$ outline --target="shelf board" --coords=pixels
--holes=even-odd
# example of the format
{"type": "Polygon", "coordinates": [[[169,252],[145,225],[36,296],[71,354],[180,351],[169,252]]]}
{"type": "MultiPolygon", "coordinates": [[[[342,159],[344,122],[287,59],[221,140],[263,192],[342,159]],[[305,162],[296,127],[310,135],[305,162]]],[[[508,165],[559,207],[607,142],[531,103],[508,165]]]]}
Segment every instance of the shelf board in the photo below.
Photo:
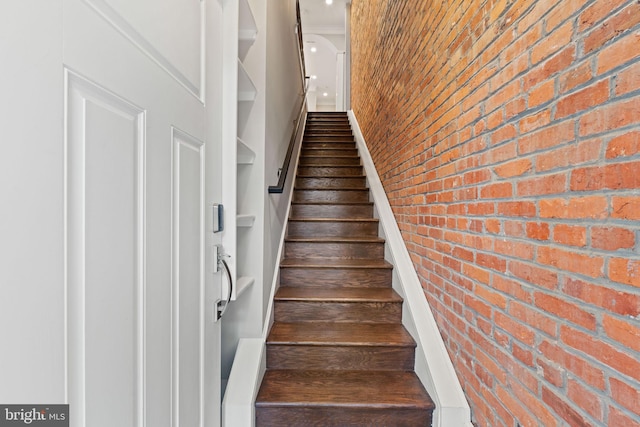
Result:
{"type": "Polygon", "coordinates": [[[237,138],[237,164],[253,164],[256,156],[255,152],[243,141],[239,138],[237,138]]]}
{"type": "Polygon", "coordinates": [[[239,227],[244,227],[248,228],[253,227],[255,220],[256,216],[254,215],[244,214],[240,214],[236,216],[236,226],[239,227]]]}
{"type": "Polygon", "coordinates": [[[246,71],[241,61],[238,58],[238,101],[243,102],[254,101],[256,96],[257,91],[255,86],[250,77],[246,71]]]}
{"type": "Polygon", "coordinates": [[[240,32],[247,30],[257,33],[257,25],[250,6],[247,0],[239,0],[239,20],[238,25],[240,32]]]}
{"type": "Polygon", "coordinates": [[[244,61],[249,49],[253,44],[257,36],[257,31],[249,29],[245,30],[239,30],[238,43],[238,56],[241,61],[244,61]]]}
{"type": "Polygon", "coordinates": [[[253,277],[244,276],[240,276],[237,278],[237,282],[235,294],[235,299],[236,299],[245,291],[252,285],[254,284],[255,280],[253,277]]]}

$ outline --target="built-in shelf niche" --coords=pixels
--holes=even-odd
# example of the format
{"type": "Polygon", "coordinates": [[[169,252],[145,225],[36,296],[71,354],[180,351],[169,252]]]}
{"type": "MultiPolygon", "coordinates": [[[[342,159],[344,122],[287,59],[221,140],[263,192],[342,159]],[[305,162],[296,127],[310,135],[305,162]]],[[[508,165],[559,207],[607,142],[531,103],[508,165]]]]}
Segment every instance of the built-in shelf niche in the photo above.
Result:
{"type": "Polygon", "coordinates": [[[241,139],[237,137],[237,163],[240,165],[248,165],[253,164],[256,156],[254,151],[241,139]]]}
{"type": "Polygon", "coordinates": [[[238,102],[254,102],[256,95],[256,88],[250,77],[246,71],[240,59],[238,59],[238,102]]]}
{"type": "Polygon", "coordinates": [[[255,222],[255,215],[244,214],[240,214],[236,216],[236,223],[237,227],[241,227],[248,228],[253,227],[253,226],[255,222]]]}

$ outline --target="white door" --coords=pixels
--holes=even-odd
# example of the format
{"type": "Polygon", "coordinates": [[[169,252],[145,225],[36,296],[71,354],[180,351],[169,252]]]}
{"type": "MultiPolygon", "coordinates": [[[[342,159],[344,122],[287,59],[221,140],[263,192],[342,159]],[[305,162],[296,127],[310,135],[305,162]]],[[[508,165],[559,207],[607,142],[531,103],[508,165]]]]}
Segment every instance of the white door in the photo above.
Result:
{"type": "Polygon", "coordinates": [[[213,244],[207,207],[219,191],[208,178],[218,169],[205,122],[205,1],[194,0],[40,0],[27,7],[17,0],[0,11],[2,21],[17,32],[2,39],[10,59],[17,60],[3,85],[10,99],[22,100],[5,117],[19,119],[18,125],[9,124],[10,147],[2,165],[9,205],[4,207],[2,222],[8,234],[2,246],[2,256],[12,263],[2,274],[2,324],[16,326],[9,334],[16,346],[2,346],[5,373],[0,391],[5,403],[70,403],[71,426],[166,426],[179,427],[219,425],[219,325],[214,322],[214,300],[219,298],[220,277],[209,274],[205,248],[213,244]],[[31,343],[39,330],[44,337],[39,346],[31,343]]]}

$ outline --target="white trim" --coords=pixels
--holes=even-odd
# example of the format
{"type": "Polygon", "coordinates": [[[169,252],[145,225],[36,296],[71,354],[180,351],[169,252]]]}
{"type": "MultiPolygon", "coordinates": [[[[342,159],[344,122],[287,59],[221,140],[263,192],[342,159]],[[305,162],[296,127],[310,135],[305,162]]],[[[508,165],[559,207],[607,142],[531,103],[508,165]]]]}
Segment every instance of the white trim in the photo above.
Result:
{"type": "Polygon", "coordinates": [[[352,110],[348,110],[348,114],[361,159],[364,167],[371,195],[386,239],[387,253],[390,257],[389,261],[394,265],[394,286],[404,297],[403,323],[417,341],[415,371],[436,404],[432,426],[437,427],[471,427],[470,409],[438,329],[435,319],[429,306],[401,234],[357,120],[352,110]]]}

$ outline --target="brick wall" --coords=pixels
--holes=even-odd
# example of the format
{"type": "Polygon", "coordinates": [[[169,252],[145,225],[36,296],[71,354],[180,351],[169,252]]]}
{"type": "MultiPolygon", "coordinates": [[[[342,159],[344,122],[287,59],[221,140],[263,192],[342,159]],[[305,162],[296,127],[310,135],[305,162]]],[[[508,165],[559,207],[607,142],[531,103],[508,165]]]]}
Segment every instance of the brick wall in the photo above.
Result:
{"type": "Polygon", "coordinates": [[[640,1],[602,0],[442,0],[352,0],[352,103],[451,357],[479,426],[640,425],[640,1]]]}

